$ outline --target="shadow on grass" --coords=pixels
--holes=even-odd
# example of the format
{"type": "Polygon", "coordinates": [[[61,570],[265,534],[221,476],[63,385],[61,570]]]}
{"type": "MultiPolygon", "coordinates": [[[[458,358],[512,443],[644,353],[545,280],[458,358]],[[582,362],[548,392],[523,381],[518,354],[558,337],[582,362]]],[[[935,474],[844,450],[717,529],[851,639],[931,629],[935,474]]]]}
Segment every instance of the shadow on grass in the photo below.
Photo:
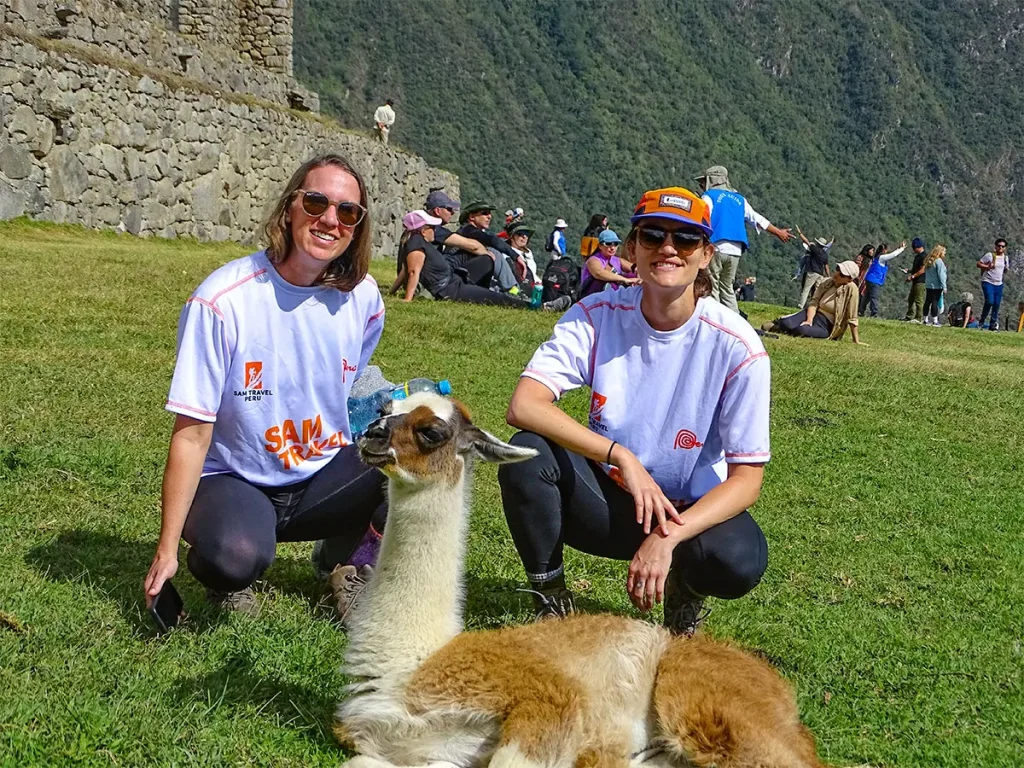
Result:
{"type": "Polygon", "coordinates": [[[338,698],[313,691],[300,685],[261,675],[255,668],[251,659],[241,654],[230,657],[219,669],[198,677],[180,677],[167,694],[182,711],[195,708],[208,714],[225,708],[239,710],[256,706],[256,714],[269,714],[276,717],[281,727],[306,732],[316,741],[329,746],[337,746],[329,731],[338,698]]]}
{"type": "MultiPolygon", "coordinates": [[[[117,603],[126,622],[136,631],[144,635],[155,635],[155,629],[144,603],[142,584],[153,558],[154,548],[152,542],[132,541],[107,533],[81,529],[63,531],[54,540],[33,547],[25,554],[25,563],[51,581],[86,584],[117,603]]],[[[179,629],[187,631],[203,631],[224,621],[222,612],[206,608],[198,594],[176,582],[184,600],[188,618],[179,629]]],[[[179,580],[184,567],[183,562],[179,572],[179,580]]]]}
{"type": "MultiPolygon", "coordinates": [[[[531,594],[525,590],[529,585],[524,581],[491,577],[481,577],[470,572],[467,576],[466,625],[472,629],[480,629],[519,625],[533,620],[534,606],[531,594]]],[[[576,601],[578,610],[584,614],[611,613],[636,617],[622,611],[619,606],[592,598],[586,594],[578,594],[576,601]]]]}

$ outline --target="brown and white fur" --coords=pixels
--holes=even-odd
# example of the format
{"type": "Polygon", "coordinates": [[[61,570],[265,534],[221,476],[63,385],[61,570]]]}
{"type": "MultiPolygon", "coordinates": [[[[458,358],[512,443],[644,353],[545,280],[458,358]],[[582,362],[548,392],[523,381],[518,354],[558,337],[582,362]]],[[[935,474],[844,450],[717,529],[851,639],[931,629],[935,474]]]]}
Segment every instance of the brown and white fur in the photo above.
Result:
{"type": "Polygon", "coordinates": [[[395,766],[594,768],[606,766],[716,766],[720,768],[818,768],[813,737],[800,722],[791,689],[768,664],[730,645],[705,639],[678,639],[654,624],[610,615],[585,615],[493,631],[463,632],[463,563],[468,521],[464,487],[469,459],[474,455],[496,463],[530,459],[535,452],[508,445],[473,425],[461,405],[433,394],[419,394],[397,403],[393,413],[374,424],[359,443],[363,461],[380,467],[389,477],[389,516],[375,573],[353,612],[344,672],[353,680],[337,713],[336,737],[358,755],[349,763],[355,768],[387,768],[395,766]]]}

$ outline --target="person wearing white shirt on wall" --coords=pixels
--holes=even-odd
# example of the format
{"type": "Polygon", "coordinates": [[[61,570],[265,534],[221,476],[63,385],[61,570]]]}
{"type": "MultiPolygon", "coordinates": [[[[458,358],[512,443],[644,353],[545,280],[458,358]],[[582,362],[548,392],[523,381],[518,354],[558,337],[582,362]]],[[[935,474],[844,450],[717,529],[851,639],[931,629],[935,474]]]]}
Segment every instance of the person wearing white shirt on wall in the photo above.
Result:
{"type": "Polygon", "coordinates": [[[979,323],[979,327],[984,327],[985,321],[991,311],[989,330],[998,330],[998,317],[1003,291],[1003,283],[1008,264],[1007,244],[1005,239],[1000,237],[994,242],[994,250],[985,254],[976,264],[981,271],[982,288],[984,299],[983,308],[979,323]]]}
{"type": "Polygon", "coordinates": [[[740,258],[749,245],[745,226],[752,223],[756,232],[767,231],[786,244],[793,236],[790,229],[780,229],[752,208],[743,195],[739,194],[730,184],[727,169],[722,166],[712,166],[695,179],[702,184],[704,192],[703,198],[710,211],[713,231],[711,238],[715,253],[710,265],[710,272],[714,283],[712,297],[735,312],[739,311],[734,291],[734,282],[740,258]]]}
{"type": "Polygon", "coordinates": [[[391,128],[395,122],[396,116],[393,106],[394,104],[393,100],[388,99],[385,103],[377,108],[374,114],[375,127],[379,140],[386,146],[389,142],[389,135],[391,128]]]}
{"type": "Polygon", "coordinates": [[[561,564],[564,544],[594,555],[631,561],[625,587],[632,602],[643,611],[665,599],[665,624],[676,633],[692,634],[701,619],[704,597],[739,598],[757,585],[767,565],[767,545],[763,534],[747,510],[758,498],[769,451],[770,365],[759,337],[739,315],[710,300],[711,281],[706,269],[712,257],[710,213],[702,199],[682,187],[646,191],[635,209],[624,245],[642,283],[588,296],[567,312],[524,370],[508,407],[507,422],[520,429],[511,442],[538,450],[536,458],[498,469],[505,515],[531,585],[539,617],[564,616],[576,608],[561,564]],[[588,426],[578,423],[554,404],[565,393],[583,385],[591,390],[588,426]]]}
{"type": "MultiPolygon", "coordinates": [[[[225,264],[206,278],[187,301],[179,319],[177,357],[166,408],[176,415],[164,475],[159,545],[143,586],[148,605],[177,570],[180,539],[189,542],[187,565],[215,605],[254,614],[259,607],[251,586],[274,560],[277,542],[327,540],[316,568],[331,580],[337,600],[351,601],[372,570],[372,553],[364,563],[345,562],[370,538],[376,543],[387,511],[383,475],[360,462],[348,419],[347,400],[353,383],[367,364],[384,330],[384,303],[369,270],[371,233],[365,182],[348,161],[336,155],[323,155],[306,162],[293,174],[264,225],[267,249],[225,264]]],[[[343,619],[350,602],[337,605],[343,619]]]]}

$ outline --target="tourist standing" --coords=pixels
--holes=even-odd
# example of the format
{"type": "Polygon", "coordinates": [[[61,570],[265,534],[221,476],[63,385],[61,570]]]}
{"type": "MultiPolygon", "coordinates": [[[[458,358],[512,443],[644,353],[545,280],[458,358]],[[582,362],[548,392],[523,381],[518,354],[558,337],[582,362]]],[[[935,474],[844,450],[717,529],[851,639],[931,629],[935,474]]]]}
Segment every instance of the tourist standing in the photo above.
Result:
{"type": "Polygon", "coordinates": [[[924,241],[920,238],[914,238],[912,242],[912,250],[914,254],[914,261],[911,269],[906,279],[911,285],[910,291],[908,295],[908,307],[904,321],[921,324],[923,316],[923,306],[926,289],[923,265],[927,255],[924,241]]]}
{"type": "Polygon", "coordinates": [[[982,288],[984,300],[983,308],[979,323],[982,328],[991,310],[990,330],[998,330],[998,317],[1003,291],[1003,282],[1005,273],[1008,266],[1007,245],[1006,240],[1000,237],[995,242],[993,252],[988,252],[976,263],[982,274],[982,288]]]}
{"type": "Polygon", "coordinates": [[[386,146],[389,142],[389,135],[391,128],[395,122],[396,116],[393,106],[394,104],[393,100],[387,99],[384,104],[377,108],[374,114],[375,127],[379,140],[386,146]]]}
{"type": "Polygon", "coordinates": [[[860,315],[874,317],[878,316],[878,303],[882,287],[886,280],[889,267],[888,262],[895,258],[905,250],[906,241],[902,241],[899,247],[890,252],[886,252],[887,244],[880,243],[877,250],[868,245],[860,252],[859,257],[863,260],[860,266],[863,274],[860,310],[860,315]]]}
{"type": "Polygon", "coordinates": [[[600,244],[598,239],[601,233],[608,228],[608,223],[607,216],[600,213],[592,214],[590,221],[581,238],[580,250],[581,258],[585,260],[595,253],[598,249],[600,244]]]}
{"type": "Polygon", "coordinates": [[[942,297],[946,292],[947,286],[947,270],[944,261],[945,247],[941,245],[935,245],[924,262],[926,294],[923,313],[925,325],[940,326],[939,315],[941,311],[940,305],[942,297]]]}
{"type": "Polygon", "coordinates": [[[555,254],[553,258],[561,258],[567,256],[567,245],[565,235],[565,231],[567,228],[567,222],[562,218],[558,218],[554,224],[553,230],[549,235],[545,246],[546,250],[555,254]]]}
{"type": "Polygon", "coordinates": [[[797,231],[801,240],[807,256],[804,267],[802,290],[798,305],[802,309],[819,283],[827,279],[830,275],[828,262],[830,250],[835,239],[828,241],[820,237],[810,242],[798,226],[797,231]]]}
{"type": "Polygon", "coordinates": [[[764,229],[783,242],[788,242],[792,235],[791,230],[778,228],[752,208],[743,196],[730,186],[727,169],[722,166],[712,166],[695,179],[701,183],[704,192],[703,199],[710,209],[713,232],[711,240],[716,250],[709,269],[713,280],[712,297],[724,305],[738,312],[738,307],[733,286],[740,258],[748,246],[746,224],[753,224],[758,233],[764,229]]]}

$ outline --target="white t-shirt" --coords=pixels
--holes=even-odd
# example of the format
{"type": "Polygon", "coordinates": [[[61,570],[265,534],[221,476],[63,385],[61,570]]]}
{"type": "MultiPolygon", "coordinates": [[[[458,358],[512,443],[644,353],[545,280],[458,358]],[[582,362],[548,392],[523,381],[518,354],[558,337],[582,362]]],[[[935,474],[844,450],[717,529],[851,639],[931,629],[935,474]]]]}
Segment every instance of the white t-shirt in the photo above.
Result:
{"type": "Polygon", "coordinates": [[[304,480],[326,465],[339,448],[352,441],[346,404],[352,384],[370,359],[383,331],[384,305],[376,283],[369,275],[348,294],[334,288],[293,286],[282,278],[262,251],[225,264],[204,280],[187,302],[179,318],[177,359],[166,407],[170,411],[214,424],[211,444],[204,463],[203,475],[232,472],[257,485],[278,486],[304,480]]]}
{"type": "Polygon", "coordinates": [[[992,252],[988,252],[981,258],[981,263],[988,264],[995,262],[995,267],[982,272],[982,282],[998,286],[1002,284],[1004,273],[1008,265],[1008,258],[1006,254],[995,256],[992,252]]]}
{"type": "MultiPolygon", "coordinates": [[[[640,309],[642,285],[588,296],[571,308],[556,325],[551,338],[538,349],[522,375],[546,385],[558,399],[563,393],[584,385],[592,388],[588,428],[630,448],[671,501],[690,504],[726,479],[726,463],[765,463],[770,459],[769,438],[770,362],[757,334],[739,315],[707,297],[699,300],[694,315],[679,329],[663,333],[650,327],[640,309]]],[[[606,465],[605,470],[615,479],[620,470],[606,465]]]]}
{"type": "Polygon", "coordinates": [[[394,110],[389,106],[385,104],[377,108],[374,114],[375,123],[383,124],[385,126],[389,128],[394,124],[396,117],[394,110]]]}

